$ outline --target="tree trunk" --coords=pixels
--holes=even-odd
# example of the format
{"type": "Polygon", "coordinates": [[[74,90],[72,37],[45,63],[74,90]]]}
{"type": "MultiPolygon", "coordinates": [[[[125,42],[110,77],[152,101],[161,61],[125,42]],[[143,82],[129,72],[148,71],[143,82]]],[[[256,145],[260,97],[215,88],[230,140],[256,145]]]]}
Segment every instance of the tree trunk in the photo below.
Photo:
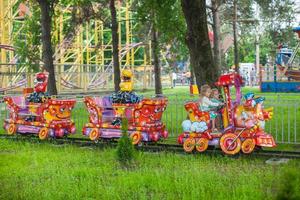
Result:
{"type": "Polygon", "coordinates": [[[234,44],[234,57],[235,71],[238,72],[239,72],[239,54],[238,50],[237,35],[237,0],[234,0],[233,5],[234,3],[233,8],[234,15],[233,18],[233,28],[234,44]]]}
{"type": "Polygon", "coordinates": [[[120,86],[119,86],[121,81],[120,76],[120,72],[119,55],[119,51],[118,46],[119,42],[118,33],[118,25],[117,21],[115,4],[115,0],[110,0],[110,9],[112,20],[111,31],[112,29],[112,40],[113,56],[113,60],[114,78],[114,86],[115,92],[121,91],[120,90],[120,86]]]}
{"type": "Polygon", "coordinates": [[[214,53],[214,57],[216,68],[218,71],[219,72],[221,68],[221,53],[222,55],[220,44],[220,14],[219,12],[220,0],[213,0],[211,1],[212,5],[213,21],[214,43],[214,49],[213,47],[214,53]]]}
{"type": "Polygon", "coordinates": [[[189,64],[190,74],[190,85],[194,85],[195,84],[195,80],[194,69],[191,65],[190,57],[188,57],[188,59],[187,63],[189,64]]]}
{"type": "Polygon", "coordinates": [[[189,49],[191,67],[193,67],[197,85],[199,89],[203,84],[208,84],[213,85],[217,78],[218,73],[213,60],[211,48],[209,39],[208,34],[207,19],[206,8],[206,4],[205,0],[181,0],[181,4],[187,25],[187,33],[186,42],[189,49]]]}
{"type": "Polygon", "coordinates": [[[57,90],[56,86],[55,73],[53,62],[53,54],[51,40],[51,15],[50,15],[53,10],[51,10],[51,2],[49,1],[42,0],[38,0],[39,6],[40,4],[41,14],[41,20],[42,40],[42,56],[44,64],[44,67],[49,74],[48,81],[47,90],[50,96],[51,95],[57,95],[57,90]]]}
{"type": "Polygon", "coordinates": [[[159,62],[159,56],[158,39],[158,34],[155,28],[155,26],[153,23],[152,28],[152,46],[153,62],[154,66],[155,82],[155,94],[157,95],[162,94],[161,76],[161,74],[159,62]]]}

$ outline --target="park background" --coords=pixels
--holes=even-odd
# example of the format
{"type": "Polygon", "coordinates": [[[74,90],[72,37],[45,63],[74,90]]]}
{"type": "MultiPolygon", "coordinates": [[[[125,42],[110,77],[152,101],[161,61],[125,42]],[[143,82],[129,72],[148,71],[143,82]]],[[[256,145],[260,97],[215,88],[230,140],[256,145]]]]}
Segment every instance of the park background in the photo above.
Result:
{"type": "MultiPolygon", "coordinates": [[[[170,132],[170,142],[182,131],[179,125],[186,116],[183,105],[186,100],[199,98],[195,96],[189,96],[189,81],[199,86],[205,83],[214,83],[219,74],[233,70],[239,71],[240,63],[252,63],[250,69],[255,68],[256,82],[250,85],[258,85],[260,67],[273,66],[277,44],[288,44],[290,48],[295,48],[298,39],[291,29],[299,24],[299,1],[289,1],[271,0],[266,1],[244,0],[220,1],[216,0],[206,1],[151,0],[147,1],[94,1],[90,0],[56,1],[40,1],[0,0],[1,69],[0,82],[3,96],[21,93],[23,87],[33,87],[34,73],[44,69],[49,72],[50,78],[48,88],[50,94],[66,98],[75,98],[79,101],[72,117],[78,126],[78,130],[88,119],[88,114],[83,108],[82,97],[86,95],[103,95],[118,89],[118,73],[125,68],[134,71],[134,83],[137,90],[146,97],[162,93],[169,97],[169,104],[163,119],[170,132]],[[172,73],[177,73],[176,87],[172,89],[172,73]],[[193,77],[188,81],[187,71],[193,77]]],[[[0,146],[0,199],[7,199],[156,199],[193,199],[197,198],[216,199],[280,199],[285,197],[297,199],[299,195],[299,161],[289,161],[288,165],[267,165],[263,159],[257,158],[252,159],[242,158],[235,159],[218,156],[159,154],[138,153],[134,167],[129,169],[120,168],[114,156],[114,149],[99,150],[95,148],[79,148],[68,145],[57,146],[46,143],[32,143],[25,141],[14,142],[3,140],[0,146]]],[[[292,93],[262,93],[257,89],[245,88],[243,92],[254,91],[259,95],[266,96],[266,105],[274,106],[274,119],[267,124],[267,131],[272,133],[277,142],[283,144],[280,148],[299,150],[299,95],[292,93]]],[[[6,117],[6,110],[1,102],[1,120],[6,117]]]]}

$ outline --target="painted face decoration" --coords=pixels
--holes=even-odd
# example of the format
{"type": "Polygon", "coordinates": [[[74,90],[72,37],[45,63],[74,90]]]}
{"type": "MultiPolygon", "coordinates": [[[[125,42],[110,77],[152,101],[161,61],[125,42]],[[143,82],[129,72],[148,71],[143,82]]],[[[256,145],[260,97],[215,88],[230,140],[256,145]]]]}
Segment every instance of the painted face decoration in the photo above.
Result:
{"type": "Polygon", "coordinates": [[[75,102],[74,100],[53,100],[49,102],[48,110],[47,108],[44,112],[44,117],[47,123],[51,123],[53,121],[62,121],[70,119],[71,115],[71,112],[74,106],[75,102]]]}
{"type": "Polygon", "coordinates": [[[136,113],[136,117],[138,117],[138,121],[141,123],[153,123],[153,122],[161,120],[162,115],[163,111],[164,113],[165,107],[164,105],[144,105],[141,110],[136,113]]]}

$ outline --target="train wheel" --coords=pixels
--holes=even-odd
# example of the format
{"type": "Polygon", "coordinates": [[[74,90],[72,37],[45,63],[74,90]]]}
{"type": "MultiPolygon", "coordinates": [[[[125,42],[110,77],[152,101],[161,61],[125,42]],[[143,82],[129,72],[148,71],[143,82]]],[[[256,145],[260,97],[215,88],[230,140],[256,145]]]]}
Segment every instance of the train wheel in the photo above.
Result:
{"type": "Polygon", "coordinates": [[[190,153],[194,150],[196,141],[194,141],[196,140],[192,138],[188,138],[188,140],[187,138],[183,144],[183,147],[185,152],[190,153]]]}
{"type": "Polygon", "coordinates": [[[253,139],[247,138],[249,139],[244,140],[242,143],[241,149],[243,153],[248,154],[250,154],[252,151],[253,153],[253,151],[255,147],[255,143],[254,139],[253,139]]]}
{"type": "Polygon", "coordinates": [[[48,138],[49,129],[45,127],[44,127],[42,128],[41,128],[38,135],[41,140],[46,140],[44,139],[48,138]]]}
{"type": "Polygon", "coordinates": [[[199,152],[204,152],[208,147],[208,139],[206,138],[200,138],[196,143],[196,150],[199,152]]]}
{"type": "Polygon", "coordinates": [[[100,137],[100,133],[98,128],[92,128],[92,129],[89,135],[90,140],[94,141],[98,139],[100,137]]]}
{"type": "Polygon", "coordinates": [[[236,154],[240,151],[241,147],[241,142],[239,138],[235,138],[238,137],[234,134],[230,133],[223,135],[220,140],[220,146],[223,152],[230,155],[234,155],[236,154]]]}
{"type": "Polygon", "coordinates": [[[141,136],[140,132],[135,132],[131,134],[130,137],[132,140],[132,144],[135,145],[139,144],[141,140],[141,136]]]}
{"type": "Polygon", "coordinates": [[[14,124],[9,124],[7,130],[8,135],[12,135],[16,134],[17,128],[18,127],[14,124]]]}

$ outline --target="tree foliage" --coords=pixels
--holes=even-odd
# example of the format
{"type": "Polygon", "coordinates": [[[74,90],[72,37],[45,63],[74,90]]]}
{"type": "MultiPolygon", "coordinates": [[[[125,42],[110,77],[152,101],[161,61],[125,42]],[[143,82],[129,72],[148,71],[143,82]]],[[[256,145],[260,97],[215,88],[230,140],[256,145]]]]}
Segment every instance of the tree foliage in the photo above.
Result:
{"type": "Polygon", "coordinates": [[[161,52],[164,51],[163,54],[166,54],[164,62],[164,68],[166,72],[169,72],[172,67],[174,71],[176,62],[180,59],[187,60],[187,49],[184,43],[185,33],[186,28],[183,15],[181,11],[180,2],[177,0],[137,0],[136,2],[137,18],[140,23],[139,29],[140,31],[140,35],[146,40],[151,38],[152,42],[155,72],[155,81],[156,95],[162,92],[161,88],[160,77],[161,67],[163,63],[159,57],[161,57],[161,52]],[[171,48],[167,47],[171,45],[171,48]]]}
{"type": "Polygon", "coordinates": [[[39,6],[35,3],[34,2],[30,4],[32,8],[31,15],[27,15],[25,16],[22,31],[18,32],[14,39],[14,44],[13,44],[15,48],[18,61],[18,63],[21,63],[28,67],[27,68],[36,72],[39,70],[39,62],[41,61],[40,50],[41,36],[40,15],[40,11],[39,6]]]}
{"type": "MultiPolygon", "coordinates": [[[[294,46],[296,42],[296,38],[292,30],[292,23],[295,19],[295,0],[289,0],[285,1],[277,0],[242,0],[238,2],[238,20],[239,40],[238,38],[240,57],[240,62],[254,62],[255,58],[255,39],[258,35],[260,48],[260,63],[265,64],[267,59],[267,55],[271,55],[275,50],[278,44],[282,43],[294,46]]],[[[231,11],[231,4],[233,0],[229,0],[224,5],[223,12],[223,18],[225,22],[222,28],[223,32],[230,32],[229,26],[232,20],[231,11]]],[[[227,67],[232,65],[233,52],[231,48],[227,55],[227,67]]]]}

